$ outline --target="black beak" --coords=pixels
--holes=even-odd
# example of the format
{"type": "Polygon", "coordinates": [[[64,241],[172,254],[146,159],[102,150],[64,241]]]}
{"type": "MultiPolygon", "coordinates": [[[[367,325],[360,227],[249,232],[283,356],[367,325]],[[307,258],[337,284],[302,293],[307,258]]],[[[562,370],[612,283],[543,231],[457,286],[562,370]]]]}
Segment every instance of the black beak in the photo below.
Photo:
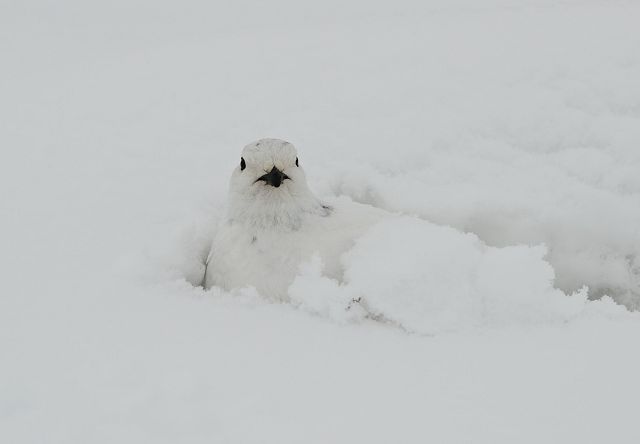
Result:
{"type": "Polygon", "coordinates": [[[291,179],[287,175],[283,173],[274,166],[270,172],[260,177],[255,181],[263,181],[267,184],[272,186],[278,188],[285,179],[291,179]]]}

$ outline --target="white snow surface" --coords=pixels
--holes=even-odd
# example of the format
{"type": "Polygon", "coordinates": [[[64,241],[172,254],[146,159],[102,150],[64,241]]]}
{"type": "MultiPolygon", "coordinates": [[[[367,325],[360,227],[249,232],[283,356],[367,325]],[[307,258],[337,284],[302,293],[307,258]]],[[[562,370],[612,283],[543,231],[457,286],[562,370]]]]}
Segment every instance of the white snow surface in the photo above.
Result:
{"type": "Polygon", "coordinates": [[[489,1],[225,2],[114,1],[102,4],[65,0],[58,2],[5,2],[0,5],[0,97],[1,265],[0,296],[0,443],[185,443],[640,442],[637,421],[640,321],[640,228],[640,3],[631,1],[489,1]],[[322,199],[371,205],[388,216],[358,238],[341,259],[342,279],[328,276],[318,254],[303,262],[284,303],[273,303],[251,288],[205,291],[195,285],[226,201],[229,178],[245,143],[263,137],[278,137],[296,144],[312,190],[322,199]]]}

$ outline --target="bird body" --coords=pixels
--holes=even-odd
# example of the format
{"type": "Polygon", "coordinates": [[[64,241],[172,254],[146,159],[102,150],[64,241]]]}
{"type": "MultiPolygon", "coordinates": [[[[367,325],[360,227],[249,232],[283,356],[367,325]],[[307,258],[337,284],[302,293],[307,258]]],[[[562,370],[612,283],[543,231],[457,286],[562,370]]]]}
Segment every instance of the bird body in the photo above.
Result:
{"type": "Polygon", "coordinates": [[[352,246],[356,238],[386,213],[378,209],[355,203],[344,197],[335,199],[327,204],[316,198],[308,188],[303,170],[299,165],[296,149],[290,143],[275,139],[262,139],[244,148],[240,165],[233,172],[230,184],[229,201],[227,216],[215,235],[207,263],[205,287],[219,286],[229,290],[237,287],[254,286],[262,296],[278,300],[288,300],[287,289],[298,272],[300,264],[310,259],[315,253],[323,260],[325,276],[337,279],[342,279],[341,255],[352,246]]]}

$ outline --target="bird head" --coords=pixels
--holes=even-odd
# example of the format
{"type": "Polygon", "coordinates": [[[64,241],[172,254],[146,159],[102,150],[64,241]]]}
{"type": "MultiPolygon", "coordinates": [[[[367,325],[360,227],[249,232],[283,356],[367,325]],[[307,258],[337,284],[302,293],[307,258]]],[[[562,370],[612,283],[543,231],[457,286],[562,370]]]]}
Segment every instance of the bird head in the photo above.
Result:
{"type": "Polygon", "coordinates": [[[244,147],[239,163],[232,174],[230,186],[230,196],[229,219],[233,221],[243,221],[255,226],[293,228],[300,223],[300,219],[306,213],[322,212],[322,206],[308,188],[304,171],[299,162],[297,150],[291,143],[277,139],[261,139],[244,147]]]}

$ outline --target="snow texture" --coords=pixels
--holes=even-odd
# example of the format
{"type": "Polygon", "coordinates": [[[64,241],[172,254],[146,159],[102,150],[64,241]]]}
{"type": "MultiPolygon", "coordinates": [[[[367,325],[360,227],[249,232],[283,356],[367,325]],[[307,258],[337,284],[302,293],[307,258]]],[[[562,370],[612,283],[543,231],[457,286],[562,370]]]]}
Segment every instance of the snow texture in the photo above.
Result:
{"type": "Polygon", "coordinates": [[[124,0],[96,3],[67,1],[3,2],[0,6],[0,98],[0,246],[0,443],[250,443],[526,442],[640,443],[637,421],[640,316],[640,250],[640,3],[628,1],[580,0],[329,1],[306,4],[289,0],[228,2],[124,0]],[[253,288],[198,288],[211,243],[224,219],[230,178],[245,143],[264,137],[279,137],[295,144],[313,194],[339,209],[359,208],[381,216],[365,230],[350,233],[342,254],[307,251],[293,272],[284,301],[275,302],[253,288]]]}
{"type": "Polygon", "coordinates": [[[552,287],[553,273],[551,266],[542,259],[544,248],[508,247],[502,249],[488,248],[473,235],[460,233],[450,228],[439,227],[416,220],[407,219],[379,226],[366,235],[347,256],[346,280],[366,301],[371,310],[400,324],[410,330],[428,333],[467,328],[481,324],[493,324],[541,322],[572,318],[584,303],[580,296],[567,297],[552,287]]]}

